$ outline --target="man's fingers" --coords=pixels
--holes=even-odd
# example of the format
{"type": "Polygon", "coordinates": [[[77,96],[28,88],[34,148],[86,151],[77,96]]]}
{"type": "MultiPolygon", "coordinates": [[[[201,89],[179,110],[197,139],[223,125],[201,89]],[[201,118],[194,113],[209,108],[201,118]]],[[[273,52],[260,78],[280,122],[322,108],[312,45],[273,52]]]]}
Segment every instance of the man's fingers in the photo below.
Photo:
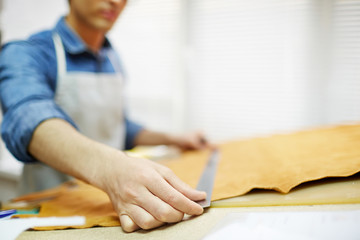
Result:
{"type": "Polygon", "coordinates": [[[149,183],[149,189],[153,194],[157,196],[162,200],[181,212],[191,215],[198,215],[202,214],[203,210],[203,208],[198,204],[192,201],[168,183],[166,180],[161,178],[160,181],[156,181],[156,183],[149,183]]]}
{"type": "MultiPolygon", "coordinates": [[[[122,215],[120,216],[124,216],[128,215],[137,226],[143,229],[150,229],[158,227],[164,224],[164,222],[159,221],[153,217],[150,213],[143,209],[143,208],[136,205],[130,205],[127,209],[127,214],[122,215]]],[[[132,230],[134,226],[128,223],[127,221],[130,230],[132,230]]]]}
{"type": "Polygon", "coordinates": [[[136,224],[135,223],[128,215],[122,214],[124,215],[120,215],[120,221],[122,229],[126,232],[132,232],[139,229],[140,227],[136,224]]]}
{"type": "Polygon", "coordinates": [[[157,196],[154,195],[146,189],[146,192],[142,193],[142,197],[141,202],[136,200],[136,204],[141,206],[159,221],[164,222],[178,222],[182,220],[184,215],[183,213],[177,210],[161,199],[157,196]]]}
{"type": "Polygon", "coordinates": [[[206,198],[206,193],[202,191],[199,191],[190,187],[189,185],[184,182],[178,177],[169,169],[165,169],[161,170],[161,173],[167,182],[177,190],[187,197],[188,198],[194,201],[198,201],[202,200],[206,198]]]}

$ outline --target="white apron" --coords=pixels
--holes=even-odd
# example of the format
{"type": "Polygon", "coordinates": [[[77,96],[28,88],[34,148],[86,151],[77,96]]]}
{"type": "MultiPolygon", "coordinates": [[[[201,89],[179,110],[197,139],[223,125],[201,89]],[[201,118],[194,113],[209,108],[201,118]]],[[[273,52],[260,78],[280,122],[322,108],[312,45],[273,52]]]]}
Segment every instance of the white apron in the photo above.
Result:
{"type": "MultiPolygon", "coordinates": [[[[122,92],[123,86],[123,77],[114,56],[108,56],[117,73],[66,72],[66,61],[64,48],[60,36],[55,33],[53,39],[55,46],[57,61],[58,72],[57,77],[57,85],[55,97],[56,102],[72,119],[75,122],[81,133],[90,138],[118,149],[124,149],[125,132],[125,128],[123,112],[123,96],[122,92]]],[[[19,193],[22,194],[47,189],[58,185],[70,179],[70,176],[64,174],[40,162],[24,164],[22,177],[20,182],[19,193]]]]}

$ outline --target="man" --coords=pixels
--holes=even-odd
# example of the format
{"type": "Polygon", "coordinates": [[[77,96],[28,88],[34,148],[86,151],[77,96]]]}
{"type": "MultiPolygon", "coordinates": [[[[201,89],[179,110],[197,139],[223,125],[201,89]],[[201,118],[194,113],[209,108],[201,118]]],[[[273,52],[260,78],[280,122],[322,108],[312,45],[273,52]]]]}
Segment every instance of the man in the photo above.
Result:
{"type": "Polygon", "coordinates": [[[108,194],[118,215],[124,231],[130,232],[139,228],[148,229],[157,227],[167,222],[177,222],[182,220],[184,214],[199,215],[204,211],[195,201],[205,199],[205,193],[194,190],[181,181],[167,168],[145,159],[131,158],[119,150],[125,146],[129,148],[135,145],[165,144],[178,146],[182,148],[198,149],[208,146],[200,134],[193,134],[187,137],[172,136],[147,130],[127,119],[121,106],[122,76],[119,61],[105,35],[111,28],[126,4],[126,0],[69,0],[70,12],[66,17],[61,19],[53,30],[39,33],[32,36],[26,41],[7,44],[2,50],[0,58],[0,93],[3,112],[2,136],[8,148],[16,158],[26,163],[24,169],[24,186],[33,190],[49,187],[47,183],[56,184],[66,180],[65,173],[98,187],[108,194]]]}

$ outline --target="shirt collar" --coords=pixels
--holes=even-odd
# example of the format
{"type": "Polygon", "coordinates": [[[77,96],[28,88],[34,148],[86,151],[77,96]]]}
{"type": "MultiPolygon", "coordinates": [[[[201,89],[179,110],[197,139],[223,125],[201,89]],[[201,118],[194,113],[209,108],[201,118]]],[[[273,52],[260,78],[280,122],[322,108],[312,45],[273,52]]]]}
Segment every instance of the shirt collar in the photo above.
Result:
{"type": "MultiPolygon", "coordinates": [[[[91,52],[89,49],[77,33],[72,29],[70,27],[66,22],[64,16],[60,18],[60,19],[56,25],[54,31],[56,31],[60,36],[66,51],[72,54],[77,54],[85,52],[91,52]]],[[[102,47],[99,52],[102,52],[111,48],[111,45],[108,39],[105,36],[105,40],[102,47]]]]}

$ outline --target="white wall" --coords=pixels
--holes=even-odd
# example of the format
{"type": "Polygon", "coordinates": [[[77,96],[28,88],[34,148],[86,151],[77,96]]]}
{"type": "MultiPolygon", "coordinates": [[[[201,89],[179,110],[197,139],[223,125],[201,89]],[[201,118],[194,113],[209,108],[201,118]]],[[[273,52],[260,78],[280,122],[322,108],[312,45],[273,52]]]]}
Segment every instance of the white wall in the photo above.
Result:
{"type": "Polygon", "coordinates": [[[3,31],[3,42],[16,39],[23,39],[27,37],[34,32],[49,28],[53,26],[56,22],[59,17],[67,12],[67,0],[33,0],[29,1],[23,0],[3,0],[3,12],[1,18],[1,27],[3,31]]]}
{"type": "Polygon", "coordinates": [[[148,0],[146,1],[129,1],[119,20],[112,30],[109,35],[114,45],[120,53],[124,63],[128,75],[127,88],[127,103],[130,116],[140,122],[153,129],[169,132],[179,132],[184,130],[184,80],[185,76],[183,59],[184,49],[184,20],[183,12],[186,10],[184,4],[187,1],[175,0],[148,0]]]}

